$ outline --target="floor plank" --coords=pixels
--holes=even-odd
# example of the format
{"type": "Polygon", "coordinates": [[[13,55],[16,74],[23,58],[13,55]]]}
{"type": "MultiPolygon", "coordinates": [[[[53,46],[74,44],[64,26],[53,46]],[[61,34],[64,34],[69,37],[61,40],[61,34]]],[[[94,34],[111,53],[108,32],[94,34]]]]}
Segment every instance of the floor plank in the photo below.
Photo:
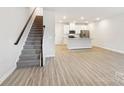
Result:
{"type": "Polygon", "coordinates": [[[1,85],[6,86],[94,86],[115,86],[124,85],[124,54],[121,54],[103,49],[102,48],[94,47],[91,49],[86,49],[72,50],[68,50],[65,45],[58,46],[60,45],[56,46],[56,57],[54,58],[49,58],[47,59],[48,65],[44,67],[33,67],[16,69],[1,85]]]}

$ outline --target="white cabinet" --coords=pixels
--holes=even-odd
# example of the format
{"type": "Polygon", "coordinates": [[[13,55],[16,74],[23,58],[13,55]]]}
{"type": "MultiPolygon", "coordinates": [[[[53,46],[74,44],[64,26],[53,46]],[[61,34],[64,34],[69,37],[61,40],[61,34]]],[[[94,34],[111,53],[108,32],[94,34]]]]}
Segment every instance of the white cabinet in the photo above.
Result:
{"type": "Polygon", "coordinates": [[[88,48],[92,48],[91,41],[91,39],[87,38],[68,38],[67,41],[67,48],[70,49],[75,49],[88,48]]]}

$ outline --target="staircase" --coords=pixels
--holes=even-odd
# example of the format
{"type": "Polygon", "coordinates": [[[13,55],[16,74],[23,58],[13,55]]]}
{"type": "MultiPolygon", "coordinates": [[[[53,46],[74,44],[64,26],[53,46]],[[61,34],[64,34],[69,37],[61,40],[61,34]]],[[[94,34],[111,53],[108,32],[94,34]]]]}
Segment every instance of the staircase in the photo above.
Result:
{"type": "MultiPolygon", "coordinates": [[[[40,66],[40,53],[42,53],[42,48],[41,49],[43,34],[43,17],[41,16],[36,16],[36,17],[30,31],[27,39],[24,46],[21,54],[19,58],[19,61],[17,63],[17,68],[27,67],[34,66],[40,66]]],[[[42,59],[42,54],[41,55],[41,61],[42,59]]]]}

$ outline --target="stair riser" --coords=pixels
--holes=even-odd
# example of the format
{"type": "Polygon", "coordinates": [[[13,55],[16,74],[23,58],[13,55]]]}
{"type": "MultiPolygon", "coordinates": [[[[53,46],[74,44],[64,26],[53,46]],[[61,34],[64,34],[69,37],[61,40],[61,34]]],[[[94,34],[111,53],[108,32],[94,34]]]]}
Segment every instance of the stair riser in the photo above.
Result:
{"type": "Polygon", "coordinates": [[[40,55],[38,56],[30,56],[24,57],[26,56],[20,57],[20,60],[18,61],[24,61],[28,60],[26,61],[31,60],[40,60],[40,55]]]}
{"type": "Polygon", "coordinates": [[[31,30],[33,28],[43,29],[43,27],[39,26],[34,26],[32,28],[31,26],[31,30]]]}
{"type": "Polygon", "coordinates": [[[24,51],[22,51],[22,55],[29,54],[40,54],[40,50],[33,50],[35,51],[31,50],[33,51],[26,50],[24,51]]]}
{"type": "Polygon", "coordinates": [[[22,55],[18,58],[22,59],[20,58],[24,59],[26,59],[30,57],[32,58],[30,59],[34,58],[38,58],[39,60],[40,52],[28,52],[26,53],[22,53],[22,55]],[[24,57],[25,57],[26,58],[24,58],[24,57]]]}
{"type": "Polygon", "coordinates": [[[30,34],[43,34],[43,31],[30,31],[29,35],[30,34]]]}
{"type": "Polygon", "coordinates": [[[36,30],[33,29],[29,31],[31,32],[29,33],[33,33],[34,31],[34,33],[41,32],[42,34],[43,30],[41,29],[34,29],[36,30]]]}
{"type": "Polygon", "coordinates": [[[36,46],[40,46],[42,44],[25,44],[26,46],[28,45],[31,46],[29,45],[36,46]]]}
{"type": "Polygon", "coordinates": [[[42,23],[35,23],[31,26],[42,26],[42,23]]]}
{"type": "Polygon", "coordinates": [[[28,38],[27,41],[41,41],[41,39],[40,39],[28,38]]]}
{"type": "Polygon", "coordinates": [[[39,31],[35,32],[37,31],[33,31],[28,34],[41,34],[39,35],[43,34],[42,31],[39,31]]]}
{"type": "Polygon", "coordinates": [[[43,27],[37,26],[38,27],[35,26],[30,29],[45,29],[43,27]]]}
{"type": "Polygon", "coordinates": [[[42,43],[40,42],[26,42],[26,45],[40,45],[42,43]]]}
{"type": "Polygon", "coordinates": [[[41,38],[41,36],[31,36],[27,38],[32,38],[36,39],[37,38],[41,38]]]}
{"type": "Polygon", "coordinates": [[[40,54],[42,50],[41,49],[42,40],[43,36],[43,32],[42,21],[38,21],[40,20],[39,17],[36,17],[36,18],[32,26],[27,39],[24,46],[21,54],[19,58],[19,61],[17,63],[17,68],[29,67],[36,66],[40,66],[40,54]]]}
{"type": "Polygon", "coordinates": [[[29,34],[29,37],[41,37],[43,35],[39,34],[29,34]]]}
{"type": "Polygon", "coordinates": [[[44,30],[42,29],[32,29],[29,31],[34,32],[36,31],[37,33],[38,31],[41,32],[44,30]]]}
{"type": "Polygon", "coordinates": [[[35,29],[31,29],[30,32],[30,33],[34,32],[35,33],[40,32],[38,33],[42,33],[44,31],[42,29],[38,29],[37,31],[37,29],[33,30],[35,29]]]}
{"type": "Polygon", "coordinates": [[[34,40],[38,39],[39,40],[40,39],[41,41],[41,37],[29,37],[26,39],[34,39],[34,40]]]}
{"type": "Polygon", "coordinates": [[[44,28],[40,28],[36,27],[38,28],[31,28],[31,30],[42,30],[44,28]]]}
{"type": "Polygon", "coordinates": [[[17,68],[21,68],[30,67],[36,66],[40,66],[40,62],[32,62],[28,63],[30,62],[26,62],[20,63],[18,61],[17,66],[17,68]]]}
{"type": "Polygon", "coordinates": [[[35,31],[39,30],[43,30],[43,28],[31,28],[31,31],[34,31],[37,30],[35,31]]]}
{"type": "Polygon", "coordinates": [[[34,37],[32,36],[36,37],[40,37],[44,34],[35,33],[31,33],[30,35],[29,33],[29,37],[34,37]]]}
{"type": "Polygon", "coordinates": [[[41,38],[41,36],[39,36],[33,35],[32,37],[32,35],[27,38],[41,38]]]}
{"type": "Polygon", "coordinates": [[[41,24],[33,24],[32,27],[43,27],[43,25],[41,24]]]}
{"type": "Polygon", "coordinates": [[[24,46],[24,49],[40,49],[42,47],[40,46],[35,46],[31,45],[33,46],[24,46]]]}
{"type": "Polygon", "coordinates": [[[26,43],[41,43],[41,40],[27,40],[26,43]]]}
{"type": "Polygon", "coordinates": [[[39,30],[42,31],[44,29],[42,28],[32,28],[31,31],[35,31],[39,30]]]}

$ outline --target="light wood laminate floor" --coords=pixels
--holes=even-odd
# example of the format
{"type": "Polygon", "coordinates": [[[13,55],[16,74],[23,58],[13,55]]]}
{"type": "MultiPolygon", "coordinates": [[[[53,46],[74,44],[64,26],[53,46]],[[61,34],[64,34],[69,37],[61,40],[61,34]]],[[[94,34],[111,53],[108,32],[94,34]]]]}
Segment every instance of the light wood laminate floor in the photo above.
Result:
{"type": "Polygon", "coordinates": [[[17,69],[4,81],[2,85],[18,85],[22,86],[23,85],[27,85],[31,86],[31,85],[35,86],[40,85],[48,85],[65,86],[81,85],[90,86],[95,85],[99,86],[110,85],[124,85],[124,55],[99,48],[95,47],[91,49],[70,50],[69,50],[65,47],[67,46],[56,46],[56,57],[54,58],[49,58],[47,59],[48,65],[44,67],[33,67],[17,69]]]}

